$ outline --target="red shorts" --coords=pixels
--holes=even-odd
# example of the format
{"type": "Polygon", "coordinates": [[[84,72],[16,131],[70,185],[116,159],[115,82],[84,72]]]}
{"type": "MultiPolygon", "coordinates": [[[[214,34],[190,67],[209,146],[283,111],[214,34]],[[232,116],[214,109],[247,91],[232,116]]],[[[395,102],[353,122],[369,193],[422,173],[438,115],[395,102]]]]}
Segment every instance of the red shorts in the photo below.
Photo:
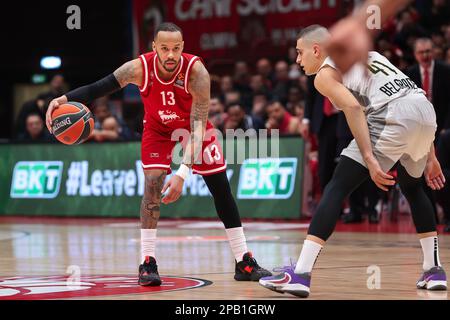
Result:
{"type": "MultiPolygon", "coordinates": [[[[171,174],[172,152],[179,140],[184,149],[185,143],[190,134],[188,129],[185,129],[180,132],[176,132],[178,140],[172,138],[172,132],[164,133],[154,129],[156,127],[149,124],[144,126],[141,148],[141,154],[142,166],[144,170],[159,169],[167,170],[167,174],[171,174]]],[[[220,144],[216,136],[212,131],[207,130],[215,128],[208,122],[205,137],[202,148],[202,158],[200,164],[194,164],[192,168],[192,173],[203,175],[209,175],[224,171],[226,170],[226,162],[223,156],[223,152],[220,144]]],[[[176,154],[175,164],[179,166],[183,153],[181,151],[176,154]]]]}

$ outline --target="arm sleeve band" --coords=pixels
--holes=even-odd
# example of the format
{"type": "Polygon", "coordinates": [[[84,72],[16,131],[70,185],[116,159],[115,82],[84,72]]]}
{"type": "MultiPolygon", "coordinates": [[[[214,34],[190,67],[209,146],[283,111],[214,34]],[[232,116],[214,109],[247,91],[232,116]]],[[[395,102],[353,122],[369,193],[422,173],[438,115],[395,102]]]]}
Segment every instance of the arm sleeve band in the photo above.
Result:
{"type": "Polygon", "coordinates": [[[70,101],[75,101],[80,102],[85,104],[90,102],[98,98],[112,93],[122,89],[114,74],[111,74],[93,83],[73,90],[65,94],[69,102],[70,101]]]}

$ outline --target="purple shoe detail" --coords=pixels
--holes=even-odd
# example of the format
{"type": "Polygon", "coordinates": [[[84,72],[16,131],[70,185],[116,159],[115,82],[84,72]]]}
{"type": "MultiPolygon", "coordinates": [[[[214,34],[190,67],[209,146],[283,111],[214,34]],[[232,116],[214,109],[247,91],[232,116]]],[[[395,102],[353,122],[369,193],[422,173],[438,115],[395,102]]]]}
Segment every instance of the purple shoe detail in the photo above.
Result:
{"type": "Polygon", "coordinates": [[[439,266],[431,268],[430,270],[424,272],[421,277],[417,282],[417,288],[421,289],[436,290],[447,290],[447,283],[446,274],[443,268],[439,266]]]}

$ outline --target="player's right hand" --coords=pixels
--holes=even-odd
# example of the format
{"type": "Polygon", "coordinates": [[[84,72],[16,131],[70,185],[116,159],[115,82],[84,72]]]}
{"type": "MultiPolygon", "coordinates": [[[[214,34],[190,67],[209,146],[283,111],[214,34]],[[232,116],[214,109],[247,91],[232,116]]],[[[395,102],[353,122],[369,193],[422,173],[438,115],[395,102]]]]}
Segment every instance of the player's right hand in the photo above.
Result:
{"type": "Polygon", "coordinates": [[[53,134],[52,129],[52,120],[51,116],[53,111],[59,107],[59,105],[60,105],[67,102],[67,98],[64,94],[63,96],[61,96],[52,100],[49,104],[46,114],[46,125],[49,131],[49,132],[53,134]]]}
{"type": "Polygon", "coordinates": [[[394,177],[384,172],[381,168],[378,162],[374,157],[372,160],[366,162],[370,175],[371,178],[377,186],[379,188],[384,191],[388,191],[388,187],[394,185],[395,183],[394,177]]]}

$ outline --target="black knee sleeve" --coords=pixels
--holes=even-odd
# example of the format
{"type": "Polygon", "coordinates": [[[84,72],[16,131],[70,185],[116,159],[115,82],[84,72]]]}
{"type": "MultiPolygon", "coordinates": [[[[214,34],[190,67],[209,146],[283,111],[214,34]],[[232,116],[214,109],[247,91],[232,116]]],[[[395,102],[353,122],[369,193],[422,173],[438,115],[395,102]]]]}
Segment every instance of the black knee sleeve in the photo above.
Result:
{"type": "Polygon", "coordinates": [[[343,202],[346,197],[369,177],[369,173],[367,169],[357,162],[347,157],[342,156],[336,168],[331,181],[327,184],[317,209],[313,217],[307,234],[315,236],[325,241],[329,238],[333,231],[341,211],[343,202]]]}
{"type": "Polygon", "coordinates": [[[226,172],[222,172],[207,176],[202,176],[205,182],[214,199],[215,208],[219,217],[223,223],[226,229],[238,227],[242,227],[238,209],[230,188],[229,182],[226,175],[226,172]]]}
{"type": "Polygon", "coordinates": [[[417,233],[424,233],[436,231],[436,222],[433,207],[431,201],[424,191],[423,187],[422,178],[416,178],[412,177],[408,174],[403,166],[398,165],[397,171],[398,173],[398,181],[402,192],[408,201],[411,209],[412,216],[416,229],[417,233]]]}

